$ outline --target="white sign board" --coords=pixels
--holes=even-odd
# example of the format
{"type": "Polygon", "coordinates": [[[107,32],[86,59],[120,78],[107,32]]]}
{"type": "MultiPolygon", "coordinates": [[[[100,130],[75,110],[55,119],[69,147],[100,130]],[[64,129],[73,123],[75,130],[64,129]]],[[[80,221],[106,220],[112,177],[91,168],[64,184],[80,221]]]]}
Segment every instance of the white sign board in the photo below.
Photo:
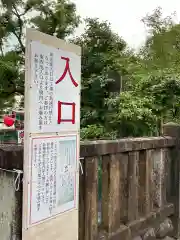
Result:
{"type": "Polygon", "coordinates": [[[78,163],[77,158],[77,136],[51,137],[40,137],[32,139],[32,145],[31,168],[31,190],[30,188],[31,196],[29,209],[31,210],[29,219],[30,221],[29,225],[36,224],[41,221],[72,209],[77,207],[76,184],[77,172],[77,167],[78,163]]]}
{"type": "Polygon", "coordinates": [[[30,110],[30,127],[29,131],[35,133],[40,133],[44,132],[48,133],[64,131],[66,132],[79,130],[80,120],[80,65],[80,56],[73,53],[65,51],[41,44],[40,42],[32,41],[31,44],[31,74],[32,78],[30,83],[31,87],[30,94],[31,92],[30,110]]]}
{"type": "Polygon", "coordinates": [[[53,240],[52,235],[56,240],[59,235],[63,239],[72,240],[77,239],[78,233],[78,200],[79,190],[78,186],[79,182],[79,141],[80,119],[80,90],[81,66],[80,47],[72,44],[68,44],[61,40],[31,29],[27,31],[26,60],[25,102],[24,150],[24,168],[23,223],[23,240],[33,239],[38,235],[39,239],[49,239],[53,240]],[[71,224],[71,237],[68,231],[63,228],[62,221],[65,227],[68,215],[68,224],[71,224]],[[59,226],[56,230],[56,238],[53,234],[55,223],[59,226]],[[42,234],[41,227],[47,230],[46,234],[42,234]]]}

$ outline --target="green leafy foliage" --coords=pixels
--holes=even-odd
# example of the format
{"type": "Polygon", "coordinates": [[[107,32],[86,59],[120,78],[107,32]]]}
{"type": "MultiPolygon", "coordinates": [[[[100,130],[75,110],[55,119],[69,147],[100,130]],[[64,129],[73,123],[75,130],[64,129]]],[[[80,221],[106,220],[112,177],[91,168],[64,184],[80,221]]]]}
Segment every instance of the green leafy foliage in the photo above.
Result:
{"type": "MultiPolygon", "coordinates": [[[[180,58],[180,24],[175,24],[171,17],[163,18],[162,12],[159,7],[153,13],[146,16],[143,21],[148,29],[149,33],[145,43],[137,54],[129,48],[125,41],[111,30],[111,26],[108,22],[89,18],[85,20],[85,32],[79,37],[70,40],[82,47],[82,81],[81,104],[81,139],[114,139],[119,137],[136,136],[155,136],[161,134],[162,128],[162,124],[171,121],[179,122],[180,112],[179,108],[180,104],[180,72],[179,68],[180,58]],[[119,82],[109,77],[110,71],[119,76],[119,82]]],[[[62,39],[70,39],[70,37],[80,22],[80,19],[76,12],[76,5],[67,0],[1,0],[0,27],[0,108],[3,109],[13,105],[17,94],[24,95],[24,79],[25,27],[33,27],[45,33],[56,36],[62,39]]],[[[21,106],[23,106],[24,97],[21,101],[21,106]]]]}
{"type": "Polygon", "coordinates": [[[118,137],[134,136],[153,135],[156,133],[157,129],[156,122],[157,122],[157,118],[155,114],[153,112],[152,106],[153,102],[153,98],[151,99],[150,97],[142,96],[141,97],[136,95],[135,92],[124,92],[119,96],[113,99],[108,99],[107,103],[108,109],[107,121],[113,128],[118,130],[118,137]]]}
{"type": "Polygon", "coordinates": [[[108,72],[113,71],[120,73],[121,75],[125,74],[125,70],[124,66],[120,60],[125,55],[125,51],[126,45],[125,41],[116,34],[111,30],[111,26],[106,22],[102,22],[97,19],[86,19],[86,26],[85,33],[80,37],[74,40],[74,42],[82,47],[82,80],[81,119],[81,137],[93,139],[94,138],[98,139],[105,138],[115,138],[117,135],[116,130],[108,131],[106,127],[107,123],[106,115],[107,111],[106,100],[111,96],[110,83],[114,81],[108,78],[108,72]]]}

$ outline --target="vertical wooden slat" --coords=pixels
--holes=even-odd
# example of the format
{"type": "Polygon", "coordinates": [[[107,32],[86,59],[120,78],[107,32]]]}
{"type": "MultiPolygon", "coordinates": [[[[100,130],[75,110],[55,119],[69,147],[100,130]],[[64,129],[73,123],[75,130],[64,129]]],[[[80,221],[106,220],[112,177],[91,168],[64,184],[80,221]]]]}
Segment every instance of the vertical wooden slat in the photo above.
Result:
{"type": "Polygon", "coordinates": [[[166,201],[170,201],[172,190],[172,184],[171,186],[172,182],[171,182],[173,170],[172,167],[174,166],[172,165],[171,152],[172,149],[167,149],[169,148],[165,149],[165,163],[166,183],[165,182],[166,186],[166,201]]]}
{"type": "Polygon", "coordinates": [[[126,224],[127,222],[127,216],[128,206],[127,202],[128,198],[128,186],[127,182],[128,174],[128,153],[121,153],[119,159],[120,157],[120,207],[121,205],[120,212],[120,218],[122,222],[122,223],[126,224]]]}
{"type": "Polygon", "coordinates": [[[85,204],[85,236],[84,240],[95,240],[97,239],[98,231],[98,204],[97,206],[98,200],[98,173],[98,158],[96,157],[87,157],[89,158],[85,158],[85,204]]]}
{"type": "Polygon", "coordinates": [[[170,200],[173,202],[175,210],[173,215],[171,219],[172,220],[174,229],[172,235],[175,239],[179,239],[180,237],[180,160],[179,162],[180,156],[180,150],[179,146],[180,136],[180,125],[178,124],[172,123],[168,123],[163,126],[163,130],[164,136],[171,136],[172,138],[176,138],[176,146],[174,147],[170,150],[171,172],[171,187],[170,191],[172,199],[170,200]]]}
{"type": "Polygon", "coordinates": [[[164,193],[165,175],[165,165],[163,149],[155,149],[153,153],[153,172],[154,190],[154,194],[153,198],[154,206],[160,208],[163,206],[165,200],[164,197],[164,193]]]}
{"type": "Polygon", "coordinates": [[[167,149],[162,149],[162,163],[163,165],[161,183],[161,193],[162,205],[165,205],[167,202],[166,196],[167,192],[167,183],[168,167],[168,153],[167,149]]]}
{"type": "Polygon", "coordinates": [[[140,215],[145,215],[151,212],[153,208],[152,193],[153,193],[152,189],[153,185],[152,176],[152,151],[154,150],[141,150],[139,156],[139,202],[138,207],[139,205],[139,211],[140,215]]]}
{"type": "Polygon", "coordinates": [[[128,221],[132,221],[137,219],[138,217],[138,174],[138,166],[139,156],[139,152],[135,151],[131,152],[129,152],[128,169],[128,221]]]}
{"type": "Polygon", "coordinates": [[[103,229],[107,231],[109,230],[109,214],[108,210],[109,204],[109,185],[110,179],[109,175],[110,163],[110,156],[108,155],[102,157],[102,219],[101,224],[103,229]]]}
{"type": "Polygon", "coordinates": [[[120,158],[119,160],[120,155],[118,154],[116,155],[104,156],[102,160],[102,225],[104,229],[111,233],[115,231],[119,228],[120,224],[120,173],[119,169],[120,163],[119,165],[120,158]]]}
{"type": "Polygon", "coordinates": [[[84,167],[85,163],[84,159],[80,159],[82,168],[83,170],[83,174],[80,170],[79,177],[79,238],[77,239],[81,240],[84,240],[85,238],[85,178],[84,169],[85,171],[84,167]]]}

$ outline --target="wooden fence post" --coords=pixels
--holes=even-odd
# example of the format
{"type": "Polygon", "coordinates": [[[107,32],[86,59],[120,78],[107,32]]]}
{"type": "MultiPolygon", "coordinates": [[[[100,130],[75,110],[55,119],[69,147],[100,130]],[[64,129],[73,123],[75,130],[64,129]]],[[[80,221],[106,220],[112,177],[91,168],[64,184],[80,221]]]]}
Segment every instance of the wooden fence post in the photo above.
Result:
{"type": "Polygon", "coordinates": [[[84,192],[85,196],[85,209],[84,207],[85,213],[85,236],[83,240],[95,240],[97,239],[98,231],[98,204],[97,206],[98,200],[97,194],[98,190],[98,158],[96,157],[88,157],[86,158],[85,159],[85,173],[84,171],[85,177],[85,188],[84,192]]]}
{"type": "Polygon", "coordinates": [[[119,160],[120,155],[118,154],[114,155],[115,154],[108,156],[108,155],[103,157],[102,166],[102,183],[103,181],[102,188],[102,222],[103,228],[109,233],[107,234],[111,234],[119,229],[120,225],[120,158],[119,160]]]}
{"type": "Polygon", "coordinates": [[[163,135],[165,136],[169,136],[175,138],[176,138],[176,147],[172,149],[172,155],[171,174],[171,179],[170,186],[171,184],[170,193],[170,198],[169,200],[174,203],[175,211],[174,216],[173,214],[172,220],[174,228],[173,237],[179,239],[180,235],[180,144],[179,146],[180,140],[180,125],[178,124],[172,123],[168,123],[163,126],[163,135]]]}

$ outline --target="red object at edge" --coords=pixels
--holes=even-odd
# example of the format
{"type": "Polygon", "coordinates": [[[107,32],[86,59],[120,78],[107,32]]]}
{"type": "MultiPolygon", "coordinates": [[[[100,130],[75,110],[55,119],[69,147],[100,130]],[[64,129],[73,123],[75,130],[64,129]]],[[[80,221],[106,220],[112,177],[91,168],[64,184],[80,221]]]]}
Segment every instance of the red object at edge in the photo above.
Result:
{"type": "Polygon", "coordinates": [[[15,119],[13,119],[13,118],[8,116],[4,116],[4,120],[3,118],[4,122],[4,124],[9,127],[13,126],[13,125],[15,121],[15,119]]]}

